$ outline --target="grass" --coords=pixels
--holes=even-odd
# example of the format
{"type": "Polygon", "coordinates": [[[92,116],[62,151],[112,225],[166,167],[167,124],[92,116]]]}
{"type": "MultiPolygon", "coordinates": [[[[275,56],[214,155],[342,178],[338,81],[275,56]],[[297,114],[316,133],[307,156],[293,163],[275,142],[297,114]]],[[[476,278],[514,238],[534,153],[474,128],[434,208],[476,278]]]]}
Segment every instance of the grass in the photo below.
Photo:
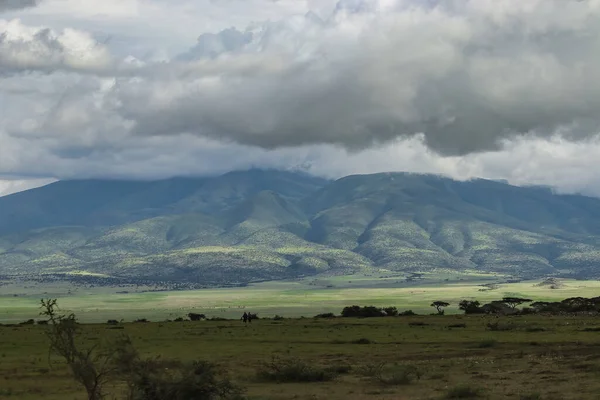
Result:
{"type": "MultiPolygon", "coordinates": [[[[595,399],[600,389],[597,333],[583,328],[597,325],[594,317],[552,317],[530,316],[501,318],[517,328],[509,332],[487,330],[486,326],[495,317],[447,315],[364,319],[312,319],[258,320],[247,326],[238,321],[124,323],[121,330],[112,330],[108,324],[83,324],[82,343],[91,345],[123,333],[128,334],[143,356],[175,359],[185,362],[202,359],[216,363],[220,370],[227,371],[232,380],[247,389],[248,398],[268,400],[328,398],[333,400],[384,399],[450,399],[471,398],[500,399],[595,399]],[[448,325],[462,323],[467,325],[459,331],[448,329],[448,325]],[[368,338],[370,344],[360,345],[352,343],[358,338],[368,338]],[[411,327],[409,322],[427,321],[425,326],[411,327]],[[530,326],[541,327],[544,331],[527,331],[530,326]],[[492,347],[478,345],[486,341],[495,341],[492,347]]],[[[0,328],[0,399],[49,400],[84,398],[80,388],[71,380],[68,370],[55,358],[48,365],[48,349],[43,326],[26,325],[0,328]]]]}
{"type": "Polygon", "coordinates": [[[376,287],[382,282],[375,283],[377,276],[336,277],[283,282],[267,282],[243,288],[212,289],[181,291],[141,292],[150,288],[134,288],[76,287],[64,285],[47,286],[26,283],[3,285],[0,297],[0,322],[17,322],[36,317],[40,297],[58,297],[64,308],[75,311],[83,322],[103,322],[109,319],[124,319],[128,321],[141,318],[152,320],[173,319],[189,312],[203,313],[210,317],[238,318],[245,311],[249,310],[265,317],[281,316],[288,317],[312,316],[322,313],[339,313],[343,307],[352,304],[368,304],[376,306],[397,306],[400,312],[409,309],[421,314],[428,314],[435,311],[429,306],[433,300],[449,301],[452,305],[446,309],[446,314],[458,313],[457,303],[462,299],[479,299],[482,303],[509,295],[549,301],[578,296],[595,297],[600,287],[600,281],[564,280],[560,290],[538,285],[540,281],[530,281],[498,285],[495,289],[482,291],[482,284],[489,282],[490,277],[463,275],[470,281],[449,283],[438,280],[449,272],[440,271],[438,275],[425,275],[426,279],[418,284],[393,287],[376,287]]]}

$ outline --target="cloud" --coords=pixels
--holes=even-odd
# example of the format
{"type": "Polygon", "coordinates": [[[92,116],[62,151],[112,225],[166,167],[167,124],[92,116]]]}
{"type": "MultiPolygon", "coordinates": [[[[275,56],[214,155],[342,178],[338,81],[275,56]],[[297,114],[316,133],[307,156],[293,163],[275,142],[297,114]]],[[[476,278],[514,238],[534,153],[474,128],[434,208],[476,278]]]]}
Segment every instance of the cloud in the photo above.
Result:
{"type": "Polygon", "coordinates": [[[15,10],[37,6],[41,0],[0,0],[0,12],[11,10],[15,10]]]}
{"type": "Polygon", "coordinates": [[[134,123],[134,132],[139,135],[162,135],[187,133],[269,149],[290,146],[333,144],[352,149],[361,149],[423,132],[428,146],[439,153],[453,155],[498,149],[502,139],[524,134],[550,137],[558,131],[575,139],[599,133],[600,119],[596,111],[600,105],[600,31],[600,3],[596,1],[533,0],[528,2],[463,1],[447,3],[395,1],[340,1],[334,13],[324,20],[311,13],[265,24],[201,35],[196,46],[169,64],[163,75],[122,84],[116,89],[122,101],[121,115],[134,123]]]}
{"type": "Polygon", "coordinates": [[[0,179],[0,197],[34,188],[48,184],[55,181],[51,179],[0,179]]]}
{"type": "Polygon", "coordinates": [[[475,176],[505,178],[515,184],[552,184],[563,190],[600,194],[600,179],[592,167],[600,153],[600,51],[600,1],[530,0],[411,1],[405,0],[279,1],[255,0],[175,1],[152,0],[103,3],[103,7],[84,10],[83,2],[61,0],[67,9],[58,9],[59,1],[48,0],[33,13],[53,28],[31,25],[25,19],[0,22],[0,158],[0,174],[64,178],[104,177],[159,178],[176,175],[213,174],[252,166],[299,169],[330,177],[393,170],[443,173],[462,180],[475,176]],[[81,29],[82,20],[94,27],[94,35],[81,29]],[[156,54],[144,56],[154,42],[156,54]],[[164,21],[173,27],[171,37],[164,21]]]}
{"type": "Polygon", "coordinates": [[[30,27],[23,24],[17,19],[9,21],[0,20],[0,66],[1,75],[23,71],[36,71],[51,72],[59,70],[101,71],[110,68],[113,62],[107,47],[97,42],[89,33],[71,29],[66,29],[61,32],[55,32],[51,29],[39,27],[30,27]]]}

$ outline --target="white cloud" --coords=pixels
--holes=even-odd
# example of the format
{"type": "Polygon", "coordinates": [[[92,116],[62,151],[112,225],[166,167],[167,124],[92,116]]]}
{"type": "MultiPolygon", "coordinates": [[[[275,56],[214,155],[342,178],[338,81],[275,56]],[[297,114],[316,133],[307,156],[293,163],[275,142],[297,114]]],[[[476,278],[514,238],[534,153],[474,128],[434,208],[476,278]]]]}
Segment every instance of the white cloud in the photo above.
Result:
{"type": "Polygon", "coordinates": [[[581,190],[600,195],[600,182],[593,166],[600,153],[600,115],[600,0],[461,1],[355,0],[331,1],[205,0],[199,1],[131,0],[98,2],[47,0],[36,7],[21,11],[18,19],[0,20],[0,149],[0,173],[66,178],[100,176],[153,178],[177,175],[215,173],[252,166],[305,169],[328,176],[395,170],[444,173],[463,180],[475,176],[505,178],[516,184],[551,184],[569,192],[581,190]]]}
{"type": "Polygon", "coordinates": [[[34,188],[41,186],[46,185],[55,181],[56,180],[50,179],[0,179],[0,197],[19,192],[34,188]]]}

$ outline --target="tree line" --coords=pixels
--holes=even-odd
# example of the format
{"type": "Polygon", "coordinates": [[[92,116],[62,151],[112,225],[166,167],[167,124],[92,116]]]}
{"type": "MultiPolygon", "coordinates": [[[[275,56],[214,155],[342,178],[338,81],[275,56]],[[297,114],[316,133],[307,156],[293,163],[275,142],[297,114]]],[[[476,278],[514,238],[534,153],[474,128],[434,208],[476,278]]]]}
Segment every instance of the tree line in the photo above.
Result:
{"type": "MultiPolygon", "coordinates": [[[[506,315],[529,314],[545,314],[558,315],[580,313],[596,314],[600,313],[600,297],[589,298],[581,297],[574,297],[555,302],[537,301],[522,297],[508,297],[482,304],[477,300],[461,300],[458,304],[458,308],[466,314],[485,314],[506,315]],[[529,305],[521,308],[518,307],[525,304],[529,305]]],[[[340,314],[343,317],[355,317],[362,318],[375,317],[404,316],[417,315],[411,309],[401,312],[395,307],[387,307],[365,306],[352,305],[343,308],[340,314]]],[[[436,300],[429,305],[435,310],[435,315],[444,315],[445,309],[452,304],[446,301],[436,300]]],[[[331,318],[335,317],[334,313],[318,314],[316,318],[331,318]]]]}

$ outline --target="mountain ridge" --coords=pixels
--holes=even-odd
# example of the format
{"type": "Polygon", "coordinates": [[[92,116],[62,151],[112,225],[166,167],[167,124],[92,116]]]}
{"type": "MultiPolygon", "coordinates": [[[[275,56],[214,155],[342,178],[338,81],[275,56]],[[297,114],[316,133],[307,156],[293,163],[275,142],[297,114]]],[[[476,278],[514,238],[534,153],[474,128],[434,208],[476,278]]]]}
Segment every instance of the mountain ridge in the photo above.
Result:
{"type": "Polygon", "coordinates": [[[270,170],[233,171],[214,178],[176,178],[145,182],[98,180],[62,181],[0,198],[0,276],[92,274],[116,278],[198,282],[216,286],[324,274],[389,273],[396,274],[443,269],[456,271],[475,270],[527,278],[562,276],[593,278],[600,274],[596,267],[600,261],[600,199],[577,195],[559,195],[546,188],[512,186],[502,182],[480,179],[460,181],[430,174],[392,173],[353,175],[332,181],[299,173],[270,170]]]}

